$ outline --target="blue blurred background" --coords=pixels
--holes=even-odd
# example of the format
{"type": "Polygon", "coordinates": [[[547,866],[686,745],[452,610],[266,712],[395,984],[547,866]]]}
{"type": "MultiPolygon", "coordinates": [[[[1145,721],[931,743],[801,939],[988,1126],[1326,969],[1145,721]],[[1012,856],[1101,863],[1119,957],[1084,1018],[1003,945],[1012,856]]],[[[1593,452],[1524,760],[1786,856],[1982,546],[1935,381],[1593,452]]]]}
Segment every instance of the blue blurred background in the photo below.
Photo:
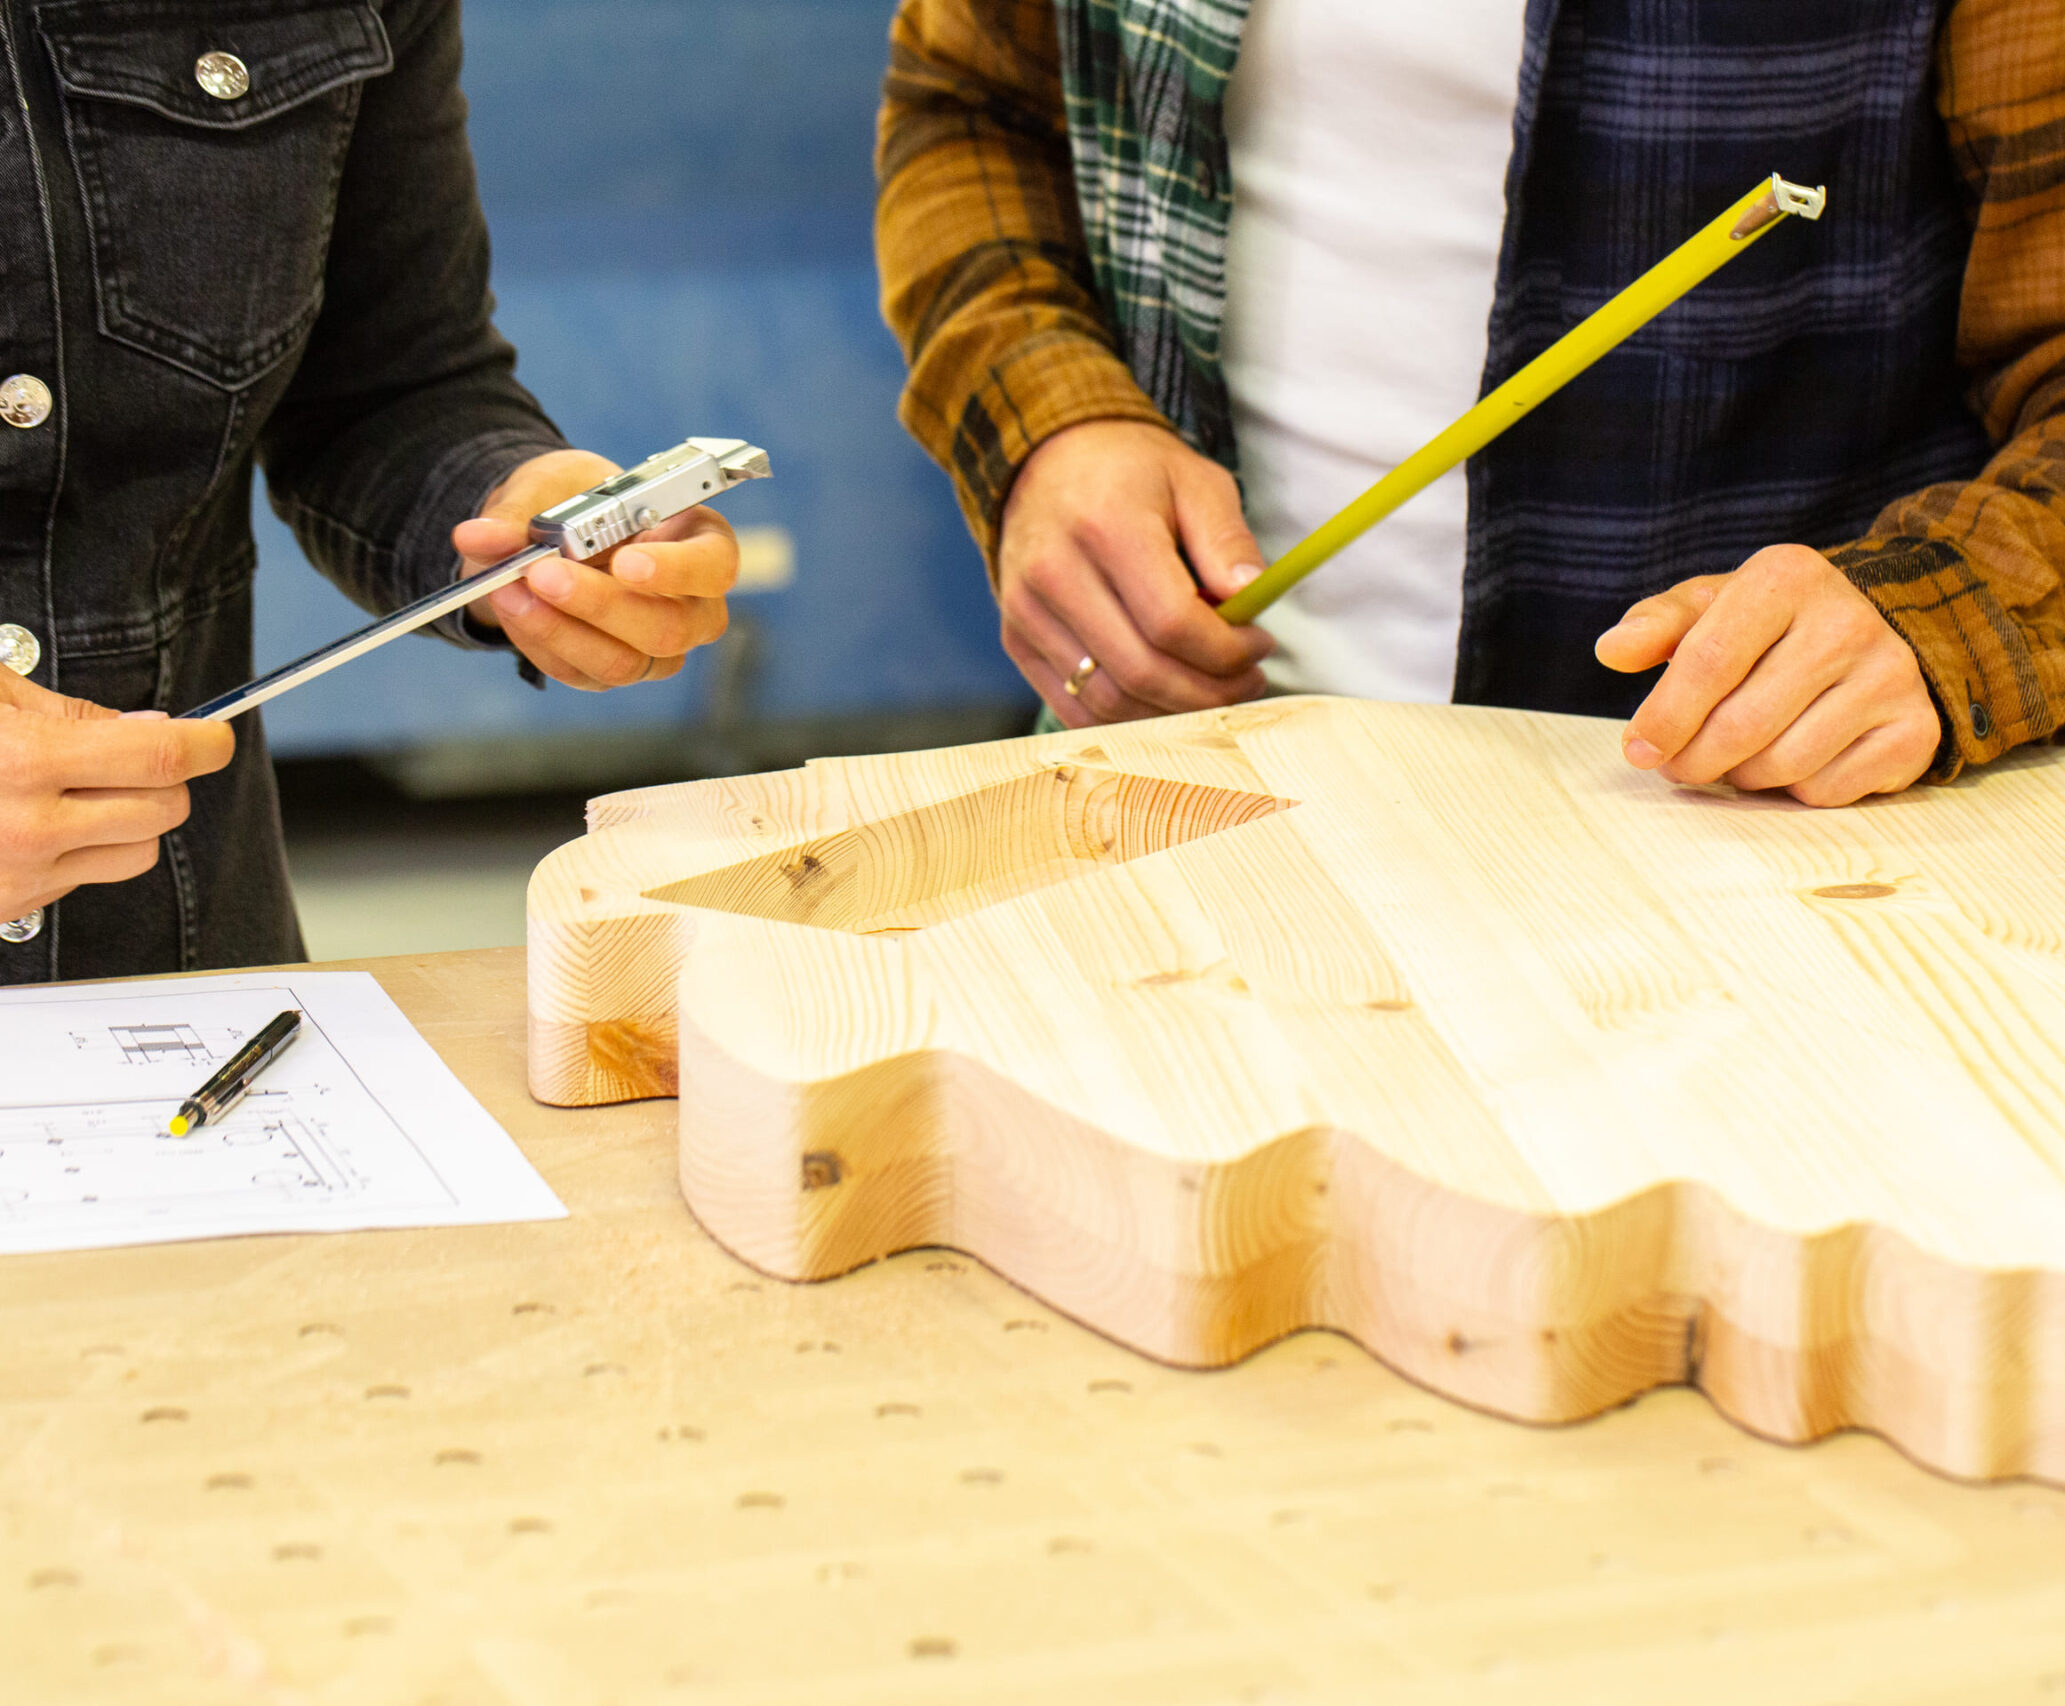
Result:
{"type": "MultiPolygon", "coordinates": [[[[777,476],[724,502],[744,538],[746,588],[733,602],[734,632],[669,683],[602,696],[521,686],[509,661],[411,637],[287,696],[265,710],[274,752],[288,760],[378,754],[434,792],[704,773],[795,761],[815,750],[849,750],[985,738],[1029,717],[1032,701],[1000,649],[984,571],[941,476],[894,420],[902,357],[880,320],[870,242],[873,125],[893,0],[469,0],[465,13],[473,143],[494,246],[499,325],[520,349],[519,373],[575,443],[628,463],[691,434],[745,437],[769,449],[777,476]]],[[[258,665],[269,669],[366,619],[311,569],[259,499],[258,665]]]]}

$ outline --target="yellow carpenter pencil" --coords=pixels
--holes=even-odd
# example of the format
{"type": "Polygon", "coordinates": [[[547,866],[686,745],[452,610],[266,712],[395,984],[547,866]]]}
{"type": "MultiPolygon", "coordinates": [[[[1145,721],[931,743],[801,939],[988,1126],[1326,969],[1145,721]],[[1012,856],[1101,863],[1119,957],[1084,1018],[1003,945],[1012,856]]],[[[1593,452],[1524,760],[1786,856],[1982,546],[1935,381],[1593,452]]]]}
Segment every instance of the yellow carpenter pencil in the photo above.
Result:
{"type": "Polygon", "coordinates": [[[1826,189],[1807,190],[1774,174],[1451,424],[1216,609],[1229,623],[1248,623],[1290,588],[1433,481],[1474,454],[1791,214],[1818,220],[1826,205],[1826,189]]]}

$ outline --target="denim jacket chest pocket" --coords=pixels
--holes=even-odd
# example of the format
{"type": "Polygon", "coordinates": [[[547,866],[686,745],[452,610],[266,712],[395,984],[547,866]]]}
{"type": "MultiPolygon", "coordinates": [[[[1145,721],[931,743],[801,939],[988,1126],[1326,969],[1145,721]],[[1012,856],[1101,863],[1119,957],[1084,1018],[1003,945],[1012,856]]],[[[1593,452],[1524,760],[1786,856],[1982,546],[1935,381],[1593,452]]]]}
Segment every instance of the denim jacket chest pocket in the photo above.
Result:
{"type": "Polygon", "coordinates": [[[60,86],[64,120],[91,240],[99,325],[101,332],[231,391],[251,384],[297,348],[319,314],[334,203],[364,81],[392,69],[393,55],[382,21],[371,3],[286,4],[273,0],[51,0],[35,10],[60,86]]]}

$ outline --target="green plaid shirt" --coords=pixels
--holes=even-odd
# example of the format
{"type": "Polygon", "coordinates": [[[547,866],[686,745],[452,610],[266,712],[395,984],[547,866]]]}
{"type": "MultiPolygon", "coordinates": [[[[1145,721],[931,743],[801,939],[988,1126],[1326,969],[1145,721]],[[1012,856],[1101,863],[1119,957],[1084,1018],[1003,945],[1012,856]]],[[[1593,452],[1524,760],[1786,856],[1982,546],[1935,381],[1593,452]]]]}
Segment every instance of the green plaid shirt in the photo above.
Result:
{"type": "Polygon", "coordinates": [[[1146,391],[1191,441],[1232,465],[1233,445],[1220,362],[1226,291],[1225,259],[1233,196],[1223,123],[1224,99],[1239,53],[1249,0],[1064,0],[1057,6],[1065,111],[1075,168],[1075,183],[1090,265],[1117,332],[1120,354],[1146,391]]]}

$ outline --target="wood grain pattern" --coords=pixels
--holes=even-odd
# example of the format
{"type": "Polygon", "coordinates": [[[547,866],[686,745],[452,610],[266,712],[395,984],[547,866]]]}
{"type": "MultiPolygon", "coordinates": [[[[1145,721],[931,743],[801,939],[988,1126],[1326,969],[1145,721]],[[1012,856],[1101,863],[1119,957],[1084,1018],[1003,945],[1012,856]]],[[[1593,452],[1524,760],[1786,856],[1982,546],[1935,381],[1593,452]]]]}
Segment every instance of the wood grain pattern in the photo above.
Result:
{"type": "Polygon", "coordinates": [[[1671,1706],[2054,1706],[2065,1693],[2065,1490],[1947,1482],[1860,1434],[1796,1452],[1743,1437],[1692,1392],[1664,1390],[1576,1429],[1517,1428],[1431,1396],[1329,1333],[1295,1334],[1224,1372],[1193,1373],[1142,1360],[952,1253],[913,1252],[820,1287],[767,1281],[730,1257],[681,1210],[672,1104],[549,1110],[524,1095],[522,953],[497,951],[376,962],[381,982],[570,1207],[563,1222],[248,1239],[0,1260],[0,1698],[27,1706],[999,1706],[1488,1706],[1502,1701],[1671,1706]]]}
{"type": "Polygon", "coordinates": [[[1620,764],[1613,724],[1464,708],[1291,700],[1134,726],[650,791],[596,803],[591,833],[541,865],[531,890],[532,1090],[574,1105],[664,1090],[652,1054],[677,1040],[683,1191],[706,1227],[761,1269],[819,1279],[919,1244],[965,1249],[1059,1308],[1164,1361],[1216,1367],[1303,1325],[1337,1326],[1416,1381],[1501,1414],[1545,1422],[1589,1416],[1662,1382],[1692,1382],[1750,1429],[1790,1441],[1866,1426],[1953,1475],[2065,1477],[2065,932],[2054,849],[2065,844],[2065,775],[2049,752],[2025,755],[1960,783],[1831,813],[1718,789],[1675,789],[1620,764]],[[595,1034],[644,1038],[639,1050],[593,1048],[595,1034]]]}

